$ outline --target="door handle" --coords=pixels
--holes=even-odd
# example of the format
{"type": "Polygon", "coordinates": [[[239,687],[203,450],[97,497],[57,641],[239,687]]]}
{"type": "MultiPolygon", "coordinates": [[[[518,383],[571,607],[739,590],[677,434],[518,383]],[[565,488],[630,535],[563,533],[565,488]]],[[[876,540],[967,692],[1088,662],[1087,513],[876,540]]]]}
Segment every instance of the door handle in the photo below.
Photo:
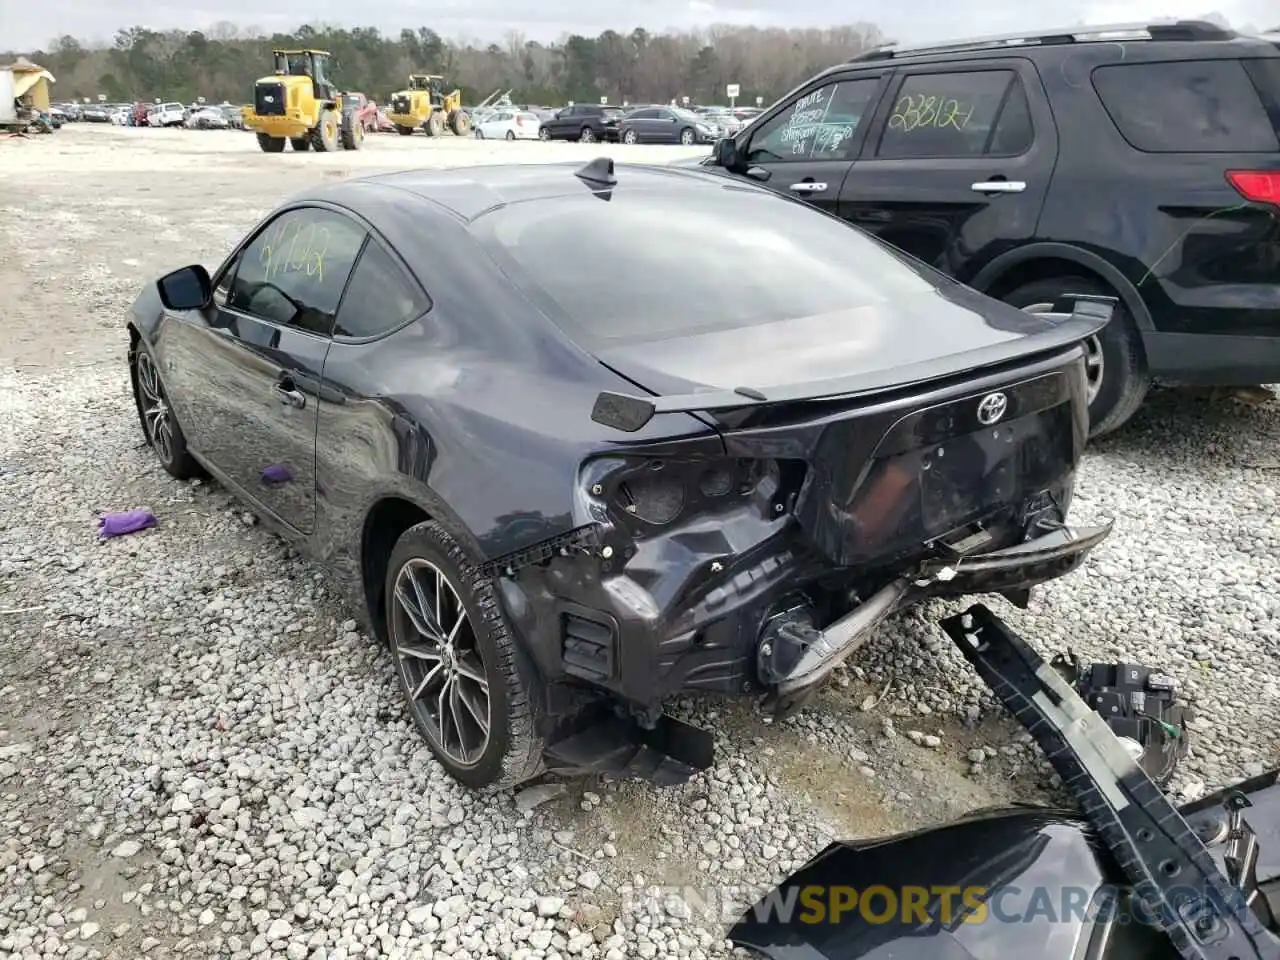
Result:
{"type": "Polygon", "coordinates": [[[300,409],[305,407],[306,401],[305,395],[296,389],[290,389],[283,384],[278,384],[272,389],[280,403],[296,408],[300,409]]]}
{"type": "Polygon", "coordinates": [[[824,182],[805,181],[792,184],[789,188],[792,192],[803,193],[813,193],[825,191],[828,185],[824,182]]]}
{"type": "Polygon", "coordinates": [[[1026,183],[1021,181],[991,180],[972,184],[971,190],[975,192],[988,193],[1020,193],[1026,190],[1026,183]]]}

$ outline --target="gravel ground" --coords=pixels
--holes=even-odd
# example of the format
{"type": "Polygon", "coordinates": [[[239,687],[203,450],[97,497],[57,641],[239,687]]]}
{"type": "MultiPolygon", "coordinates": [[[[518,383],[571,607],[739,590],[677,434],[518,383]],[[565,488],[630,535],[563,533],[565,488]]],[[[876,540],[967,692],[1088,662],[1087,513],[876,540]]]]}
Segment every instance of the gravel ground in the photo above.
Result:
{"type": "MultiPolygon", "coordinates": [[[[216,486],[174,483],[145,451],[128,395],[121,316],[141,281],[192,260],[213,264],[247,226],[302,183],[381,168],[591,156],[610,148],[375,137],[360,154],[261,156],[247,134],[68,128],[49,138],[0,142],[0,277],[8,294],[0,360],[0,811],[0,957],[203,957],[708,958],[728,955],[714,891],[675,897],[670,888],[713,884],[731,901],[795,868],[833,838],[886,834],[1008,799],[1045,799],[1054,784],[1044,764],[934,627],[942,603],[895,619],[802,716],[772,725],[749,702],[683,702],[685,715],[720,732],[717,768],[678,790],[576,781],[483,798],[465,793],[438,769],[406,718],[386,653],[361,635],[319,571],[262,529],[216,486]],[[149,506],[161,520],[153,531],[98,544],[97,513],[149,506]]],[[[1094,446],[1081,473],[1077,518],[1115,517],[1118,531],[1083,571],[1042,591],[1027,612],[993,604],[1047,655],[1070,645],[1085,657],[1146,660],[1177,676],[1200,716],[1194,753],[1174,786],[1190,797],[1277,762],[1275,654],[1280,650],[1280,517],[1275,508],[1280,405],[1160,391],[1127,430],[1094,446]]],[[[674,160],[679,148],[622,148],[614,155],[674,160]]]]}

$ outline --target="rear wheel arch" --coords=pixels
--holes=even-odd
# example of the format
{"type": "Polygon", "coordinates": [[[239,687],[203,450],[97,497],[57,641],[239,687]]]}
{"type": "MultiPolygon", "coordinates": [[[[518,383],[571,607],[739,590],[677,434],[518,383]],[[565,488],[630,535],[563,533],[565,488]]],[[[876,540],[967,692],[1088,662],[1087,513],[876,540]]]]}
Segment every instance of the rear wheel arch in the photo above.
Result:
{"type": "Polygon", "coordinates": [[[387,643],[389,639],[386,616],[385,580],[392,551],[403,533],[417,524],[435,519],[431,513],[414,501],[402,496],[388,496],[376,501],[366,514],[362,528],[360,554],[361,585],[368,613],[376,636],[380,642],[387,643]]]}
{"type": "Polygon", "coordinates": [[[1064,244],[1033,244],[1002,255],[985,266],[967,284],[989,296],[999,299],[1016,289],[1038,280],[1064,276],[1080,276],[1111,288],[1124,304],[1140,332],[1154,330],[1150,313],[1137,289],[1118,269],[1096,254],[1064,244]]]}

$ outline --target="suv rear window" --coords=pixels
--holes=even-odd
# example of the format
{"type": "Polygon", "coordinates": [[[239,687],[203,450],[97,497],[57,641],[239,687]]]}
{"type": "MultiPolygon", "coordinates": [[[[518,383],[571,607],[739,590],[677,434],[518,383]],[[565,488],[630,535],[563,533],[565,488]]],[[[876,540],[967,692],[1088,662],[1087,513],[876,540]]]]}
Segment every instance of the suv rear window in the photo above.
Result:
{"type": "MultiPolygon", "coordinates": [[[[471,229],[500,266],[543,311],[586,349],[749,327],[861,308],[931,292],[950,280],[895,253],[867,235],[802,203],[732,187],[685,189],[678,185],[672,190],[617,189],[606,202],[592,194],[510,204],[478,217],[471,229]]],[[[867,318],[869,338],[893,335],[882,315],[867,318]]]]}
{"type": "Polygon", "coordinates": [[[1280,153],[1280,144],[1275,123],[1262,99],[1263,94],[1241,60],[1222,60],[1121,64],[1100,67],[1093,71],[1093,85],[1121,135],[1137,150],[1153,153],[1280,153]]]}

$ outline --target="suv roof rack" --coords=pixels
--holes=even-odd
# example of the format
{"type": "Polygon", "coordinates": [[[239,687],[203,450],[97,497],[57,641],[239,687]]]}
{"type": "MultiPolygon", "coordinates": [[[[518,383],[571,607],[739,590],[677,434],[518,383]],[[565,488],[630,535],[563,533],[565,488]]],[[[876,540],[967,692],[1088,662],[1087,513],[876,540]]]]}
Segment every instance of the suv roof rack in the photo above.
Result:
{"type": "Polygon", "coordinates": [[[850,63],[889,59],[933,53],[950,53],[1027,46],[1059,45],[1077,43],[1143,40],[1180,41],[1217,41],[1235,39],[1239,35],[1234,31],[1206,21],[1168,19],[1161,21],[1076,27],[1032,33],[1003,34],[919,45],[888,45],[872,49],[849,59],[850,63]]]}

